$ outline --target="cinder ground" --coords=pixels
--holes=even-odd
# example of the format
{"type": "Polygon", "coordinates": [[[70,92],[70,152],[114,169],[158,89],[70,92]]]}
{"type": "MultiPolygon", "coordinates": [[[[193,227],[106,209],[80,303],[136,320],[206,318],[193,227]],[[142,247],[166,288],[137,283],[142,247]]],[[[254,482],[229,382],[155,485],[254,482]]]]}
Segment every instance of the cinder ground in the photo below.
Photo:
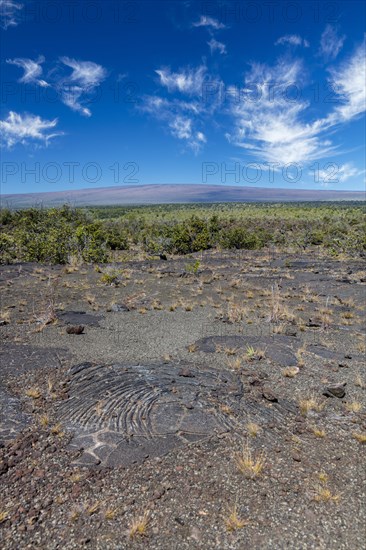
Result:
{"type": "Polygon", "coordinates": [[[2,548],[90,548],[223,549],[363,549],[366,534],[365,479],[366,418],[365,329],[365,262],[360,259],[332,259],[314,251],[304,254],[263,252],[227,253],[211,251],[202,255],[164,260],[130,258],[119,264],[108,266],[53,267],[28,264],[0,267],[2,297],[0,394],[1,400],[0,447],[0,532],[2,548]],[[83,325],[83,334],[69,334],[71,327],[83,325]]]}

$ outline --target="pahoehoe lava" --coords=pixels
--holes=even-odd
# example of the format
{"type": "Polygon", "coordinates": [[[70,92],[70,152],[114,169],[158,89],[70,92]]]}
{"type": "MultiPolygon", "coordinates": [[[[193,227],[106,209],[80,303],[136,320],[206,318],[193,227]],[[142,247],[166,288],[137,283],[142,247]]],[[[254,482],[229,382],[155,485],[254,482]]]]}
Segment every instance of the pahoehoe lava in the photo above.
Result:
{"type": "Polygon", "coordinates": [[[70,369],[70,386],[69,399],[60,404],[58,411],[60,421],[74,433],[70,448],[83,450],[77,462],[84,464],[100,464],[104,466],[126,465],[144,460],[148,456],[162,455],[177,446],[191,443],[210,436],[238,429],[241,416],[258,415],[272,417],[274,412],[244,396],[245,392],[240,377],[234,373],[206,368],[166,364],[147,366],[99,365],[84,363],[70,369]]]}

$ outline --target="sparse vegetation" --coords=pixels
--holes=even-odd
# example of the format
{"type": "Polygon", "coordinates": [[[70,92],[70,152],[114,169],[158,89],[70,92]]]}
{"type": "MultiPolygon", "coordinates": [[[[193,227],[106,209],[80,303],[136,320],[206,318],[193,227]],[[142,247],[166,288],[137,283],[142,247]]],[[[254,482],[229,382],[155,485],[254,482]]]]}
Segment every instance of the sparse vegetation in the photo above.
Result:
{"type": "Polygon", "coordinates": [[[231,532],[235,531],[244,527],[249,524],[249,520],[242,519],[238,515],[237,509],[237,505],[235,504],[230,510],[229,508],[228,514],[225,518],[225,524],[228,531],[231,532]]]}
{"type": "Polygon", "coordinates": [[[101,503],[98,501],[95,502],[95,503],[89,506],[88,506],[86,510],[88,515],[93,515],[99,511],[101,506],[101,503]]]}
{"type": "Polygon", "coordinates": [[[254,453],[250,448],[248,443],[236,456],[236,463],[239,470],[244,476],[253,479],[259,476],[262,472],[265,465],[265,457],[263,452],[259,453],[254,453]]]}
{"type": "Polygon", "coordinates": [[[248,361],[260,360],[264,358],[265,357],[265,353],[263,350],[257,349],[252,346],[247,346],[246,351],[246,357],[248,361]]]}
{"type": "MultiPolygon", "coordinates": [[[[116,207],[72,208],[67,205],[57,208],[31,208],[15,212],[3,207],[0,212],[0,251],[3,262],[28,261],[69,264],[76,267],[82,262],[107,262],[115,251],[124,251],[136,245],[149,254],[160,254],[164,252],[175,254],[187,254],[217,247],[229,249],[260,249],[270,244],[276,246],[321,247],[333,254],[349,253],[356,254],[366,249],[364,211],[364,204],[275,204],[229,204],[147,206],[143,207],[116,207]]],[[[187,265],[187,270],[197,274],[201,263],[197,260],[187,265]]]]}
{"type": "Polygon", "coordinates": [[[40,390],[38,389],[40,388],[31,388],[27,389],[25,393],[26,393],[27,397],[29,397],[33,399],[39,399],[42,395],[40,390]]]}
{"type": "Polygon", "coordinates": [[[133,539],[137,537],[143,537],[147,535],[147,531],[150,520],[148,511],[145,511],[143,515],[133,520],[129,529],[129,539],[133,539]]]}
{"type": "Polygon", "coordinates": [[[308,398],[300,399],[299,402],[299,406],[301,414],[305,416],[311,411],[314,411],[319,412],[324,408],[324,404],[320,402],[314,397],[310,397],[308,398]]]}
{"type": "Polygon", "coordinates": [[[0,511],[0,524],[4,523],[7,519],[8,519],[9,515],[8,511],[0,511]]]}
{"type": "Polygon", "coordinates": [[[332,492],[328,487],[321,485],[320,485],[316,487],[315,491],[314,500],[317,502],[325,502],[323,503],[330,502],[338,502],[340,498],[340,495],[333,493],[332,492]]]}
{"type": "Polygon", "coordinates": [[[324,430],[314,426],[312,429],[313,432],[315,436],[321,438],[325,437],[326,433],[324,430]]]}
{"type": "Polygon", "coordinates": [[[366,443],[366,433],[353,432],[355,433],[352,434],[354,439],[356,439],[359,443],[364,444],[366,443]]]}
{"type": "Polygon", "coordinates": [[[116,508],[107,508],[104,513],[104,518],[107,520],[112,520],[116,518],[118,511],[116,508]]]}
{"type": "Polygon", "coordinates": [[[260,426],[257,424],[253,422],[248,422],[246,426],[247,431],[250,436],[255,437],[257,436],[260,430],[260,426]]]}
{"type": "MultiPolygon", "coordinates": [[[[64,257],[66,266],[23,264],[24,257],[32,258],[35,229],[26,245],[16,244],[16,213],[12,213],[0,229],[14,239],[13,257],[4,259],[21,263],[0,268],[4,298],[1,330],[9,360],[4,362],[5,406],[10,398],[10,414],[3,415],[12,428],[12,408],[19,411],[20,433],[14,424],[14,439],[0,446],[0,468],[4,512],[0,513],[1,528],[9,545],[35,541],[42,548],[50,535],[57,538],[60,524],[66,531],[65,545],[138,546],[248,546],[272,541],[274,547],[291,544],[290,524],[300,536],[304,527],[309,538],[295,537],[303,543],[326,540],[333,525],[348,527],[337,531],[337,541],[342,546],[351,532],[356,546],[363,540],[355,510],[361,509],[360,466],[366,440],[364,421],[366,383],[361,355],[365,348],[362,332],[366,310],[361,301],[366,271],[362,270],[362,257],[352,260],[349,255],[360,253],[360,206],[355,207],[353,221],[342,205],[301,206],[283,205],[176,206],[80,210],[74,214],[101,234],[111,223],[130,250],[112,249],[103,236],[103,258],[89,267],[94,249],[93,238],[64,257]],[[67,327],[80,323],[85,324],[84,337],[68,336],[67,327]],[[327,513],[325,522],[312,522],[313,511],[327,513]],[[312,499],[307,522],[296,521],[312,499]],[[239,247],[259,247],[249,252],[239,247]]],[[[48,243],[37,257],[48,264],[56,262],[58,245],[48,243]]],[[[55,225],[79,227],[72,214],[61,213],[65,221],[55,225]]]]}
{"type": "Polygon", "coordinates": [[[362,405],[360,402],[354,401],[353,402],[349,402],[345,404],[345,407],[348,412],[352,412],[357,413],[361,411],[362,409],[362,405]]]}
{"type": "Polygon", "coordinates": [[[284,377],[293,378],[299,373],[299,367],[287,367],[283,369],[282,373],[284,377]]]}
{"type": "Polygon", "coordinates": [[[239,357],[234,357],[236,358],[232,358],[228,359],[227,363],[229,368],[234,370],[238,370],[238,371],[242,368],[243,364],[242,359],[239,357]]]}

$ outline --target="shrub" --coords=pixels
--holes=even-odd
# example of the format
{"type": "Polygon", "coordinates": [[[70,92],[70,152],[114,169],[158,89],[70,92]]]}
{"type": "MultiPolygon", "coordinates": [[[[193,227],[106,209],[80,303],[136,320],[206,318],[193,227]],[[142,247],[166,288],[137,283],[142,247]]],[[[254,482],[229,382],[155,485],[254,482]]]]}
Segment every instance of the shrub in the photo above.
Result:
{"type": "Polygon", "coordinates": [[[171,251],[180,254],[186,254],[205,250],[211,247],[210,233],[208,229],[206,221],[194,216],[192,216],[187,222],[176,224],[173,228],[171,238],[171,251]]]}
{"type": "Polygon", "coordinates": [[[241,227],[237,227],[229,229],[223,230],[221,233],[221,244],[224,248],[231,249],[258,249],[264,246],[264,243],[260,236],[253,233],[250,233],[245,229],[241,227]]]}
{"type": "Polygon", "coordinates": [[[5,264],[9,264],[16,259],[16,242],[14,237],[4,233],[0,233],[0,252],[1,262],[5,264]]]}

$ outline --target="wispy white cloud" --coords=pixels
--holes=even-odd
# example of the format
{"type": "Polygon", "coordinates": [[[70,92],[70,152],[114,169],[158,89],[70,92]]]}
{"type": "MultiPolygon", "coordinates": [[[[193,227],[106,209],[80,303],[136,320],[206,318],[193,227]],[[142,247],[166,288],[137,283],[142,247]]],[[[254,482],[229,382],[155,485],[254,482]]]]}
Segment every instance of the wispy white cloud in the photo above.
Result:
{"type": "Polygon", "coordinates": [[[0,26],[5,30],[10,27],[18,25],[20,13],[24,6],[24,5],[20,3],[13,0],[0,0],[0,26]]]}
{"type": "Polygon", "coordinates": [[[280,37],[275,43],[275,45],[282,45],[289,44],[293,46],[302,46],[306,48],[310,46],[309,42],[305,39],[298,35],[287,35],[280,37]]]}
{"type": "Polygon", "coordinates": [[[211,100],[210,90],[206,93],[206,83],[217,91],[222,83],[220,79],[208,74],[206,65],[202,65],[195,68],[185,67],[176,72],[172,72],[170,68],[162,68],[155,71],[158,75],[161,86],[167,89],[171,95],[167,98],[156,95],[148,95],[143,97],[138,109],[149,114],[165,124],[169,132],[176,138],[184,141],[187,147],[198,153],[207,141],[206,135],[202,130],[209,118],[213,116],[220,101],[219,94],[214,94],[212,101],[206,101],[206,94],[211,100]],[[189,97],[174,97],[173,94],[178,92],[189,97]]]}
{"type": "Polygon", "coordinates": [[[177,91],[191,95],[201,95],[206,74],[207,69],[205,66],[201,66],[195,69],[188,68],[182,69],[178,72],[171,72],[169,68],[164,68],[154,71],[160,76],[160,83],[164,86],[171,92],[177,91]]]}
{"type": "Polygon", "coordinates": [[[19,143],[24,145],[33,144],[40,144],[47,145],[51,139],[62,134],[62,132],[50,131],[54,130],[58,122],[57,118],[50,120],[43,119],[39,116],[27,113],[21,114],[10,111],[7,118],[0,121],[1,139],[1,143],[2,147],[10,148],[19,143]]]}
{"type": "Polygon", "coordinates": [[[187,144],[194,152],[198,153],[204,143],[206,143],[206,138],[203,132],[199,131],[195,131],[193,128],[193,123],[192,119],[185,117],[177,116],[168,124],[172,132],[172,135],[181,140],[186,140],[187,144]]]}
{"type": "MultiPolygon", "coordinates": [[[[353,163],[347,163],[340,165],[334,163],[330,163],[323,169],[319,170],[317,176],[321,184],[326,187],[327,186],[339,183],[341,184],[345,182],[350,179],[362,176],[366,173],[366,170],[355,167],[353,163]]],[[[312,171],[309,175],[313,175],[312,171]]]]}
{"type": "MultiPolygon", "coordinates": [[[[71,68],[72,72],[66,76],[53,69],[48,73],[49,79],[49,83],[39,77],[44,73],[41,65],[45,62],[44,56],[40,56],[36,59],[22,58],[8,59],[7,63],[15,65],[23,69],[24,73],[19,82],[26,84],[36,84],[42,87],[54,87],[58,93],[62,102],[75,111],[79,112],[85,116],[91,117],[91,110],[82,104],[89,98],[91,93],[96,89],[107,76],[107,70],[102,66],[90,61],[80,61],[67,57],[61,57],[60,60],[64,66],[71,68]]],[[[120,80],[126,75],[119,75],[120,80]]]]}
{"type": "Polygon", "coordinates": [[[193,23],[192,26],[195,27],[206,27],[217,30],[226,28],[226,26],[218,20],[214,18],[209,16],[201,15],[199,21],[193,23]]]}
{"type": "Polygon", "coordinates": [[[215,51],[217,51],[221,54],[225,54],[227,53],[226,46],[224,43],[218,41],[213,38],[211,40],[206,43],[209,45],[212,55],[215,51]]]}
{"type": "Polygon", "coordinates": [[[179,140],[184,141],[185,145],[196,153],[198,153],[206,142],[206,138],[203,132],[199,128],[202,124],[199,119],[198,115],[202,114],[202,105],[194,101],[190,102],[182,101],[175,99],[168,99],[157,96],[145,96],[140,106],[140,110],[147,113],[166,125],[172,136],[179,140]]]}
{"type": "Polygon", "coordinates": [[[278,163],[282,166],[289,163],[303,163],[324,157],[335,149],[329,139],[322,138],[322,134],[329,125],[320,119],[310,123],[303,122],[305,112],[309,105],[306,101],[301,100],[289,102],[284,92],[289,84],[301,82],[303,71],[303,64],[299,61],[288,62],[281,59],[274,67],[258,64],[253,64],[245,79],[246,90],[243,94],[243,100],[238,104],[232,104],[231,113],[234,117],[235,127],[234,135],[230,134],[229,139],[255,156],[262,162],[278,163]],[[271,93],[268,85],[271,81],[276,83],[275,94],[271,93]]]}
{"type": "MultiPolygon", "coordinates": [[[[294,98],[289,96],[289,87],[296,86],[301,92],[308,84],[308,74],[303,60],[286,56],[279,58],[273,66],[262,63],[252,62],[241,87],[223,83],[219,77],[211,77],[205,64],[196,68],[183,68],[173,73],[169,67],[156,70],[161,84],[171,95],[167,98],[162,96],[145,96],[140,108],[164,123],[168,130],[175,138],[183,141],[195,151],[199,151],[207,141],[202,129],[210,122],[221,128],[230,143],[243,149],[261,163],[276,163],[282,167],[290,163],[298,163],[304,168],[314,161],[343,153],[342,147],[333,137],[345,123],[351,121],[365,111],[366,101],[366,77],[365,44],[361,44],[342,64],[328,70],[338,104],[330,106],[328,112],[316,115],[313,103],[300,93],[294,98]],[[204,101],[206,84],[211,86],[208,97],[211,101],[204,101]],[[176,92],[187,95],[184,99],[178,99],[176,92]],[[224,100],[220,91],[224,90],[224,100]]],[[[339,172],[343,182],[357,174],[357,169],[345,164],[339,172]]],[[[306,46],[303,38],[293,39],[294,45],[306,46]]]]}
{"type": "Polygon", "coordinates": [[[43,70],[41,64],[45,62],[44,56],[40,56],[35,60],[26,58],[22,58],[8,59],[6,63],[16,65],[24,70],[24,74],[17,82],[29,84],[33,83],[38,85],[42,87],[47,87],[50,85],[44,80],[39,78],[42,74],[43,70]]]}
{"type": "Polygon", "coordinates": [[[64,104],[74,111],[79,112],[84,116],[88,117],[92,116],[91,110],[81,104],[81,99],[84,92],[82,88],[78,86],[67,85],[63,87],[62,94],[62,100],[64,104]]]}
{"type": "Polygon", "coordinates": [[[192,115],[196,115],[202,112],[202,104],[197,101],[184,101],[177,99],[169,99],[163,98],[159,96],[155,96],[147,95],[142,98],[141,110],[153,115],[155,111],[160,111],[169,110],[175,113],[189,113],[192,115]]]}
{"type": "MultiPolygon", "coordinates": [[[[253,64],[245,79],[245,87],[242,91],[242,101],[231,104],[230,110],[235,126],[234,131],[228,133],[227,137],[229,141],[243,148],[263,162],[278,163],[282,166],[289,163],[298,163],[304,165],[318,159],[324,158],[330,154],[338,154],[342,153],[330,138],[342,125],[358,116],[366,110],[366,73],[365,44],[361,44],[343,65],[331,70],[333,89],[340,102],[325,117],[311,118],[310,103],[300,98],[290,102],[286,94],[286,88],[295,83],[301,86],[303,75],[303,65],[299,60],[289,61],[281,60],[273,67],[261,64],[253,64]],[[268,83],[274,83],[274,88],[269,88],[268,83]]],[[[349,166],[345,165],[342,175],[344,182],[350,175],[349,166]]]]}
{"type": "Polygon", "coordinates": [[[104,81],[107,76],[107,72],[105,68],[100,65],[90,61],[80,61],[67,57],[60,57],[61,62],[72,69],[72,73],[62,79],[57,83],[57,87],[60,92],[62,101],[73,110],[79,112],[85,116],[90,117],[91,113],[90,109],[84,106],[83,103],[94,90],[98,86],[104,81]]]}
{"type": "Polygon", "coordinates": [[[174,136],[180,139],[185,139],[189,140],[192,135],[192,121],[190,118],[179,116],[173,118],[169,124],[170,129],[171,129],[174,136]]]}
{"type": "Polygon", "coordinates": [[[191,149],[196,153],[200,151],[203,144],[206,143],[206,138],[203,132],[199,131],[195,131],[193,127],[193,121],[191,118],[180,116],[175,116],[169,124],[169,127],[173,136],[181,140],[185,140],[187,146],[191,149]]]}
{"type": "Polygon", "coordinates": [[[341,103],[341,105],[337,107],[332,115],[336,122],[341,121],[346,122],[366,111],[366,41],[364,40],[362,44],[356,49],[352,56],[339,67],[330,69],[332,86],[334,90],[338,95],[341,103]]]}
{"type": "Polygon", "coordinates": [[[327,62],[334,60],[338,55],[342,48],[346,37],[345,35],[339,35],[336,27],[328,24],[325,29],[321,36],[320,45],[318,54],[327,62]]]}
{"type": "Polygon", "coordinates": [[[351,163],[346,163],[344,164],[339,166],[338,172],[339,173],[335,176],[339,178],[340,182],[342,182],[346,181],[351,178],[358,177],[364,174],[365,174],[365,169],[359,169],[356,167],[351,163]]]}
{"type": "Polygon", "coordinates": [[[73,69],[72,74],[67,78],[72,82],[76,83],[84,88],[91,86],[97,86],[105,79],[107,75],[107,71],[102,66],[90,61],[80,61],[67,57],[61,57],[62,63],[69,67],[73,69]]]}

